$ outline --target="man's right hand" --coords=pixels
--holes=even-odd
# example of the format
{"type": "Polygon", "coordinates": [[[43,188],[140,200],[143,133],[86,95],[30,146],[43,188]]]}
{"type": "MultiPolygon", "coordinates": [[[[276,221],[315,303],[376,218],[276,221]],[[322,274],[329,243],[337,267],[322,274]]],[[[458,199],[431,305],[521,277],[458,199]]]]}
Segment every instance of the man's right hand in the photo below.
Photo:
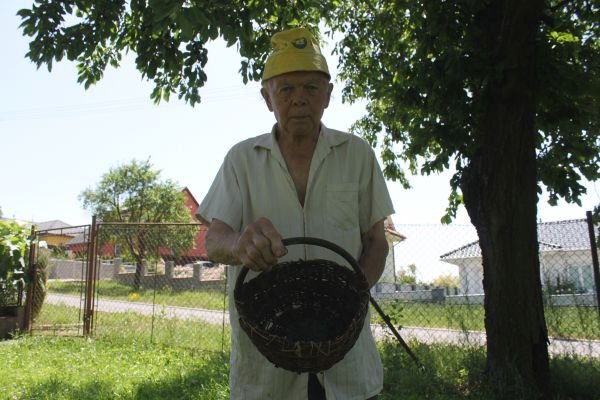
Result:
{"type": "Polygon", "coordinates": [[[287,250],[282,241],[282,237],[268,218],[261,218],[249,225],[240,233],[236,245],[236,253],[242,264],[255,271],[267,271],[277,264],[279,258],[287,254],[287,250]]]}
{"type": "Polygon", "coordinates": [[[236,232],[227,224],[217,219],[212,220],[206,236],[206,248],[210,259],[217,262],[233,265],[242,264],[255,271],[268,271],[277,263],[279,258],[287,254],[287,248],[283,245],[281,236],[270,221],[265,218],[261,218],[246,227],[240,232],[236,232]]]}

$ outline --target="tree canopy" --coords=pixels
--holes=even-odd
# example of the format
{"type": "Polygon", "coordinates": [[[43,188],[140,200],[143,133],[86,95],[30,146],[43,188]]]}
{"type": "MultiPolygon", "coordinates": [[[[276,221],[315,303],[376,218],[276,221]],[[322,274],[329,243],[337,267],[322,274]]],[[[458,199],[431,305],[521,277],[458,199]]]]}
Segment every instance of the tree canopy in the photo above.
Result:
{"type": "MultiPolygon", "coordinates": [[[[488,10],[488,2],[463,0],[454,2],[396,1],[378,8],[369,2],[354,2],[343,11],[342,23],[336,28],[346,33],[337,48],[341,61],[341,76],[346,82],[344,93],[347,100],[369,98],[367,115],[355,124],[355,128],[372,142],[382,144],[386,176],[398,178],[407,184],[403,167],[405,162],[411,171],[427,174],[454,167],[457,173],[451,181],[450,216],[461,200],[459,188],[465,167],[480,149],[482,133],[477,131],[479,118],[486,107],[484,91],[492,83],[506,79],[505,71],[515,66],[499,64],[497,43],[482,43],[487,28],[499,17],[488,10]]],[[[597,3],[589,1],[545,2],[541,23],[535,35],[535,86],[531,95],[535,97],[536,150],[538,179],[548,189],[552,205],[561,197],[570,202],[577,202],[586,189],[581,183],[582,176],[593,182],[600,178],[600,140],[598,134],[600,119],[600,28],[597,3]]]]}
{"type": "MultiPolygon", "coordinates": [[[[113,168],[103,175],[101,180],[94,189],[89,188],[83,191],[80,196],[85,209],[89,209],[99,220],[105,223],[115,222],[142,223],[191,223],[193,219],[186,205],[184,195],[171,180],[160,180],[160,171],[154,170],[149,160],[142,162],[135,161],[113,168]]],[[[100,242],[123,246],[123,256],[132,258],[136,263],[135,288],[139,287],[144,262],[151,258],[159,258],[159,249],[170,249],[172,257],[176,257],[194,247],[198,228],[192,225],[176,226],[147,225],[141,226],[134,226],[127,228],[106,228],[100,231],[100,242]]]]}
{"type": "Polygon", "coordinates": [[[312,0],[297,2],[224,0],[220,1],[148,0],[78,0],[56,1],[35,1],[31,8],[20,10],[23,33],[33,38],[27,55],[38,67],[45,65],[51,70],[53,62],[65,59],[77,62],[78,81],[88,87],[101,79],[108,65],[118,67],[124,53],[134,51],[136,66],[143,76],[156,84],[150,97],[156,102],[169,99],[173,93],[193,105],[200,101],[199,89],[205,84],[207,78],[204,68],[208,60],[207,42],[221,38],[230,46],[236,44],[243,60],[239,69],[244,81],[260,79],[272,35],[283,27],[308,23],[315,26],[322,17],[339,5],[339,1],[323,2],[312,0]]]}
{"type": "Polygon", "coordinates": [[[174,182],[168,180],[160,181],[160,171],[152,169],[152,164],[148,161],[141,162],[134,160],[127,164],[112,168],[103,175],[95,189],[87,188],[80,195],[84,208],[90,210],[100,221],[107,222],[189,222],[193,221],[182,194],[174,182]]]}
{"type": "MultiPolygon", "coordinates": [[[[490,82],[502,78],[502,71],[512,66],[497,64],[492,44],[488,50],[478,51],[483,29],[495,16],[484,13],[489,1],[462,0],[451,2],[353,0],[347,1],[227,1],[139,0],[82,0],[52,1],[34,1],[32,8],[20,10],[23,33],[32,38],[27,56],[39,67],[45,64],[50,70],[54,62],[65,58],[77,62],[80,82],[87,87],[99,81],[108,65],[118,67],[124,53],[134,51],[136,65],[142,76],[156,83],[150,97],[157,102],[174,94],[193,105],[201,100],[199,90],[207,80],[204,68],[209,59],[206,43],[220,37],[230,45],[236,45],[242,58],[240,72],[244,81],[259,80],[273,33],[285,27],[304,25],[329,27],[329,33],[342,38],[337,47],[345,100],[369,99],[367,115],[355,124],[355,129],[375,144],[381,145],[386,176],[409,186],[405,170],[427,174],[454,167],[457,172],[451,182],[452,192],[445,222],[449,222],[461,200],[460,185],[463,169],[477,148],[478,138],[473,128],[481,108],[482,90],[490,82]]],[[[538,173],[538,179],[548,190],[553,204],[560,198],[576,203],[585,191],[580,179],[597,180],[600,144],[598,137],[600,101],[599,12],[597,3],[590,0],[546,1],[537,33],[535,50],[537,83],[535,87],[538,173]]]]}

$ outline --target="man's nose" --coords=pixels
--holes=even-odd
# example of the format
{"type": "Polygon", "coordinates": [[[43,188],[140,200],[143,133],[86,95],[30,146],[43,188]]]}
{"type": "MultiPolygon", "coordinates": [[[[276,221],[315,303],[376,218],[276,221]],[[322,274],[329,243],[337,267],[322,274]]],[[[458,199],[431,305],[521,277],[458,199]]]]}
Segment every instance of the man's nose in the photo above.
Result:
{"type": "Polygon", "coordinates": [[[302,89],[300,90],[295,90],[293,96],[292,101],[294,105],[299,106],[306,105],[308,102],[308,97],[307,93],[303,90],[302,89]]]}

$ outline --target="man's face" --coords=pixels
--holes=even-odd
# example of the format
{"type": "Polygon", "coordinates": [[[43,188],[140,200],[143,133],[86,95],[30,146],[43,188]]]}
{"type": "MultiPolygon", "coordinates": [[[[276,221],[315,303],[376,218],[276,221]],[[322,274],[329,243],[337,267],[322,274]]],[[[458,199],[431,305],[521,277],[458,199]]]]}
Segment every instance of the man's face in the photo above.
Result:
{"type": "Polygon", "coordinates": [[[291,138],[318,135],[320,128],[320,123],[324,110],[328,107],[333,85],[329,83],[325,74],[318,72],[291,72],[274,77],[267,81],[260,92],[265,100],[270,111],[274,112],[278,125],[278,134],[291,138]]]}

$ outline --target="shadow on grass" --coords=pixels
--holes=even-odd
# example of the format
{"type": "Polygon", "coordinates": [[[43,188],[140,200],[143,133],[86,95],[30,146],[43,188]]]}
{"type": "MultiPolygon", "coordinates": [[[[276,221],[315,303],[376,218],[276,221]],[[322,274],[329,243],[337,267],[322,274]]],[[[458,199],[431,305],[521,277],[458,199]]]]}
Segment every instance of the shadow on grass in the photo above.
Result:
{"type": "Polygon", "coordinates": [[[205,366],[189,370],[186,370],[185,374],[175,376],[171,375],[153,382],[144,382],[137,386],[137,390],[133,398],[137,400],[172,399],[193,400],[225,400],[229,399],[228,379],[228,357],[220,353],[214,353],[210,357],[205,366]]]}
{"type": "Polygon", "coordinates": [[[482,374],[485,357],[484,351],[478,347],[470,349],[439,345],[431,346],[415,343],[410,344],[411,349],[417,354],[424,368],[422,369],[415,363],[397,343],[393,342],[383,343],[381,353],[384,366],[384,389],[380,396],[381,400],[388,400],[405,399],[409,400],[426,399],[444,400],[465,399],[488,399],[487,394],[479,389],[480,383],[478,379],[482,374]]]}
{"type": "Polygon", "coordinates": [[[551,392],[563,395],[560,399],[595,400],[600,399],[600,359],[595,359],[571,356],[565,357],[556,357],[552,359],[550,363],[552,379],[551,382],[551,392]]]}
{"type": "MultiPolygon", "coordinates": [[[[429,345],[410,342],[411,349],[417,354],[424,366],[422,371],[397,343],[389,342],[382,345],[381,352],[384,368],[384,389],[380,396],[381,400],[394,400],[398,399],[409,400],[425,399],[446,400],[489,400],[499,398],[485,386],[485,370],[486,358],[485,347],[460,347],[449,345],[429,345]]],[[[600,359],[572,356],[554,357],[550,363],[551,380],[550,385],[551,400],[600,400],[600,359]]]]}
{"type": "MultiPolygon", "coordinates": [[[[211,353],[190,349],[184,352],[168,352],[169,346],[164,348],[126,340],[96,341],[86,345],[75,340],[63,341],[56,340],[42,347],[34,346],[42,343],[42,339],[31,339],[35,354],[50,348],[55,355],[49,357],[39,371],[33,363],[28,386],[14,386],[19,393],[8,393],[0,388],[0,397],[15,400],[46,399],[69,400],[147,399],[224,400],[229,399],[228,380],[228,355],[219,352],[211,353]],[[55,377],[46,375],[56,357],[83,352],[83,356],[72,358],[78,361],[65,365],[65,373],[57,372],[55,377]],[[138,361],[136,368],[130,369],[131,362],[126,360],[138,361]],[[128,356],[118,360],[125,351],[128,356]],[[113,376],[104,375],[99,371],[105,371],[113,376]],[[85,363],[94,358],[97,362],[85,363]]],[[[384,389],[379,397],[380,400],[415,400],[419,399],[452,400],[489,400],[497,398],[486,389],[483,379],[485,364],[485,348],[447,345],[428,345],[411,342],[410,345],[425,367],[422,371],[396,342],[381,343],[380,349],[384,367],[384,389]]],[[[600,359],[565,356],[551,359],[551,400],[600,400],[600,359]]],[[[33,362],[35,356],[25,358],[33,362]]]]}
{"type": "Polygon", "coordinates": [[[49,379],[48,381],[36,384],[34,388],[32,388],[21,396],[15,397],[14,393],[12,398],[16,399],[31,400],[35,399],[72,400],[77,399],[84,400],[107,399],[116,398],[115,394],[110,383],[100,381],[87,383],[78,385],[53,379],[49,379]]]}
{"type": "Polygon", "coordinates": [[[203,365],[192,368],[184,369],[167,370],[159,376],[145,377],[140,380],[132,382],[131,386],[123,387],[120,383],[99,377],[96,379],[84,382],[72,383],[61,381],[51,378],[45,382],[39,383],[21,395],[13,394],[12,399],[28,400],[37,399],[67,400],[106,400],[118,398],[123,399],[148,400],[162,399],[203,400],[224,400],[229,399],[228,381],[228,356],[221,353],[203,353],[198,355],[205,360],[203,365]]]}

